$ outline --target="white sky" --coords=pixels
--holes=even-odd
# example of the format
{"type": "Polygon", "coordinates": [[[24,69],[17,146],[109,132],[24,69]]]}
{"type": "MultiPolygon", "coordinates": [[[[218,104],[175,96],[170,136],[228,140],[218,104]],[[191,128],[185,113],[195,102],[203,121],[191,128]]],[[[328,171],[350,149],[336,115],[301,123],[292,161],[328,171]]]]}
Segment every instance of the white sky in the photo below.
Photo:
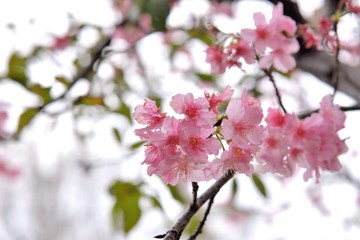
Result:
{"type": "MultiPolygon", "coordinates": [[[[216,239],[221,239],[222,234],[232,233],[226,239],[230,240],[244,239],[248,240],[257,239],[324,239],[328,240],[353,239],[360,235],[359,227],[345,227],[343,220],[356,216],[359,212],[355,199],[359,193],[353,188],[340,182],[331,183],[331,173],[324,177],[329,184],[324,184],[323,191],[326,206],[331,212],[330,217],[325,217],[317,210],[312,207],[305,192],[316,185],[314,181],[304,182],[301,174],[287,183],[282,183],[276,180],[271,176],[265,176],[264,181],[271,195],[270,200],[263,200],[246,177],[239,177],[241,190],[238,196],[240,207],[248,206],[255,209],[262,209],[263,214],[250,218],[248,222],[234,224],[223,218],[216,209],[225,203],[228,187],[223,188],[221,193],[216,199],[217,205],[213,209],[214,218],[211,214],[207,229],[222,225],[221,229],[215,233],[216,239]],[[268,224],[264,215],[268,216],[283,204],[289,204],[289,210],[278,213],[272,220],[272,224],[268,224]],[[250,233],[246,233],[246,227],[255,229],[250,233]]],[[[66,12],[71,12],[79,20],[96,24],[110,28],[116,17],[108,4],[104,4],[104,0],[49,1],[45,0],[15,0],[11,1],[0,1],[0,36],[2,36],[0,54],[0,73],[5,73],[7,57],[14,48],[26,53],[34,42],[48,42],[47,34],[66,34],[69,22],[66,16],[66,12]],[[16,27],[16,35],[11,31],[4,28],[8,23],[14,23],[16,27]],[[31,25],[28,21],[35,17],[35,24],[31,25]]],[[[70,149],[79,142],[74,141],[71,131],[65,131],[48,132],[51,125],[47,119],[40,119],[30,132],[26,133],[21,143],[31,148],[37,141],[37,154],[39,158],[40,169],[46,172],[53,173],[57,168],[58,155],[66,155],[71,153],[70,149]],[[64,149],[58,150],[59,141],[64,149]]],[[[105,215],[111,206],[111,200],[107,195],[106,188],[117,175],[129,179],[139,175],[145,173],[145,167],[128,161],[112,171],[100,170],[97,174],[104,179],[96,184],[104,209],[98,211],[105,215]]],[[[346,128],[342,133],[344,137],[352,136],[348,143],[351,152],[342,158],[343,164],[348,167],[353,174],[359,174],[360,163],[352,156],[360,141],[360,136],[353,134],[358,127],[359,113],[349,113],[346,128]]],[[[102,126],[97,126],[99,137],[92,141],[92,146],[98,146],[97,154],[106,158],[117,157],[121,156],[121,151],[116,144],[104,143],[103,138],[108,137],[102,130],[113,124],[122,124],[118,119],[108,118],[102,122],[102,126]]],[[[168,226],[155,226],[151,224],[157,219],[160,223],[163,216],[152,210],[140,223],[127,239],[131,240],[144,239],[156,234],[160,234],[168,226]]],[[[218,18],[219,24],[228,24],[223,28],[231,32],[252,21],[252,12],[266,9],[269,13],[271,9],[261,4],[257,5],[243,2],[236,13],[239,18],[248,20],[230,21],[224,18],[218,18]]],[[[332,92],[331,88],[326,87],[307,76],[299,75],[298,80],[306,91],[311,104],[315,107],[323,96],[332,92]]],[[[185,93],[189,88],[194,88],[194,84],[178,79],[163,79],[159,87],[161,91],[168,94],[167,99],[178,91],[185,93]]],[[[195,12],[204,9],[203,1],[197,0],[185,0],[181,10],[173,15],[171,20],[175,26],[177,20],[181,22],[181,11],[190,11],[195,12]]],[[[31,97],[24,96],[18,88],[15,93],[22,94],[22,99],[7,90],[12,88],[3,84],[0,87],[0,99],[11,99],[11,103],[15,102],[15,106],[31,101],[31,97]]],[[[163,194],[160,199],[170,204],[165,207],[170,219],[175,220],[184,209],[172,202],[168,194],[163,194]]],[[[299,1],[301,8],[310,12],[313,7],[320,6],[321,1],[299,1]]],[[[149,51],[149,45],[155,51],[158,40],[155,35],[140,46],[149,51]]],[[[165,191],[157,178],[143,177],[158,191],[165,191]]],[[[67,128],[73,124],[70,116],[64,115],[58,128],[67,128]]],[[[352,104],[352,100],[343,95],[339,94],[336,99],[339,104],[346,105],[352,104]]],[[[279,82],[285,90],[291,91],[294,85],[280,79],[279,82]]],[[[285,102],[294,108],[299,107],[291,98],[285,96],[285,102]]],[[[145,58],[148,62],[162,62],[160,53],[156,61],[153,57],[145,58]]],[[[45,71],[40,73],[36,71],[39,77],[46,79],[51,75],[45,71]]],[[[13,152],[23,148],[17,145],[9,147],[13,152]]],[[[230,72],[225,77],[231,83],[232,74],[239,74],[230,72]]],[[[133,161],[138,161],[143,156],[135,156],[133,161]]],[[[0,221],[0,240],[3,238],[0,221]]],[[[194,89],[199,97],[202,91],[194,89]]],[[[199,185],[204,189],[208,182],[199,185]]],[[[9,128],[17,126],[13,122],[9,128]]],[[[84,124],[92,124],[84,120],[84,124]]],[[[264,103],[265,107],[271,103],[264,103]]],[[[18,108],[18,114],[22,108],[18,108]]]]}

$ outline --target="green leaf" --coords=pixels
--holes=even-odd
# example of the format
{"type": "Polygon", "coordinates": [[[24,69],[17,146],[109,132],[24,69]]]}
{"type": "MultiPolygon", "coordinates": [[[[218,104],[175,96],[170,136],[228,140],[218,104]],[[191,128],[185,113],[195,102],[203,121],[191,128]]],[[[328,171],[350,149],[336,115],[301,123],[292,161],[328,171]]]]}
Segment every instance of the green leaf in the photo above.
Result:
{"type": "Polygon", "coordinates": [[[261,194],[263,197],[267,198],[267,192],[265,187],[261,179],[255,174],[253,174],[252,177],[253,182],[255,185],[257,189],[261,194]]]}
{"type": "Polygon", "coordinates": [[[213,45],[214,43],[211,36],[210,35],[208,29],[207,29],[204,27],[200,28],[193,28],[188,31],[187,32],[191,38],[194,38],[199,40],[203,42],[208,45],[213,45]]]}
{"type": "Polygon", "coordinates": [[[163,208],[159,200],[155,197],[151,197],[152,202],[154,207],[159,208],[161,210],[163,210],[163,208]]]}
{"type": "Polygon", "coordinates": [[[52,99],[50,95],[50,88],[45,88],[38,84],[35,84],[31,86],[30,90],[42,98],[44,104],[48,103],[52,99]]]}
{"type": "Polygon", "coordinates": [[[232,199],[234,199],[238,191],[238,184],[235,177],[232,181],[231,190],[231,195],[232,199]]]}
{"type": "Polygon", "coordinates": [[[120,144],[122,141],[121,135],[118,129],[116,128],[112,128],[112,131],[116,139],[120,144]]]}
{"type": "Polygon", "coordinates": [[[112,216],[114,225],[117,226],[121,224],[123,230],[127,233],[136,225],[139,220],[141,216],[141,209],[139,205],[139,201],[141,196],[141,193],[137,185],[127,182],[116,181],[109,189],[110,194],[115,198],[115,203],[112,212],[112,216]]]}
{"type": "Polygon", "coordinates": [[[166,21],[168,16],[170,12],[170,5],[168,0],[137,0],[138,7],[140,8],[141,13],[146,13],[150,15],[152,20],[152,27],[153,27],[155,31],[165,31],[166,29],[166,21]]]}
{"type": "Polygon", "coordinates": [[[39,111],[37,108],[29,108],[21,114],[18,124],[17,130],[17,134],[18,134],[22,131],[25,126],[27,126],[36,115],[39,111]]]}
{"type": "Polygon", "coordinates": [[[131,108],[130,110],[129,106],[122,101],[121,100],[120,107],[115,111],[118,113],[119,113],[127,118],[130,123],[132,123],[133,120],[132,119],[131,108]]]}
{"type": "Polygon", "coordinates": [[[70,84],[69,79],[68,81],[65,77],[61,76],[56,76],[55,79],[59,82],[63,84],[68,88],[70,87],[70,84]]]}
{"type": "Polygon", "coordinates": [[[185,198],[183,196],[179,190],[179,185],[174,186],[170,185],[167,185],[168,188],[173,198],[179,202],[183,204],[186,204],[187,202],[185,198]]]}
{"type": "Polygon", "coordinates": [[[27,75],[26,74],[26,68],[27,58],[20,56],[17,52],[13,53],[8,62],[8,69],[7,76],[17,82],[26,87],[28,79],[27,75]]]}
{"type": "Polygon", "coordinates": [[[125,75],[123,69],[114,67],[115,72],[115,76],[114,81],[117,85],[117,86],[120,90],[121,91],[129,90],[130,88],[125,80],[125,75]]]}
{"type": "Polygon", "coordinates": [[[82,96],[84,97],[79,97],[75,102],[75,104],[92,105],[99,105],[104,106],[104,102],[103,97],[89,96],[82,96]]]}
{"type": "Polygon", "coordinates": [[[200,79],[204,81],[212,82],[216,80],[216,79],[215,75],[208,74],[202,73],[196,73],[196,76],[200,79]]]}
{"type": "Polygon", "coordinates": [[[133,143],[130,147],[132,150],[134,150],[142,146],[147,142],[145,141],[140,141],[133,143]]]}

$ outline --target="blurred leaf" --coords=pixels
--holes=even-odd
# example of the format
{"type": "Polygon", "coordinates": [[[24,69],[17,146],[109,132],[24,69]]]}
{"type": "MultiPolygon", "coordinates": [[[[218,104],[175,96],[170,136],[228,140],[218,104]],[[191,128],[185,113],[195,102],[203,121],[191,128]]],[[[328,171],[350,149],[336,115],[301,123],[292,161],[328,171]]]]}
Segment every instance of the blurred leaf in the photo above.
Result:
{"type": "Polygon", "coordinates": [[[208,74],[202,73],[196,73],[196,76],[200,79],[204,81],[207,81],[212,82],[216,80],[216,79],[215,75],[208,74]]]}
{"type": "Polygon", "coordinates": [[[236,180],[236,179],[235,177],[232,181],[231,190],[231,196],[234,201],[234,199],[238,191],[238,184],[236,180]]]}
{"type": "Polygon", "coordinates": [[[145,141],[138,141],[140,142],[136,142],[129,147],[133,150],[134,150],[142,146],[147,142],[145,141]]]}
{"type": "Polygon", "coordinates": [[[154,207],[156,207],[160,209],[161,210],[163,210],[163,208],[159,200],[155,197],[151,197],[152,202],[154,207]]]}
{"type": "Polygon", "coordinates": [[[252,177],[252,179],[258,191],[260,192],[263,197],[267,198],[267,192],[265,187],[261,179],[255,174],[253,174],[252,177]]]}
{"type": "Polygon", "coordinates": [[[137,0],[137,4],[141,12],[142,13],[146,13],[150,15],[152,19],[152,27],[153,27],[155,31],[165,31],[166,29],[166,21],[168,16],[170,12],[170,5],[168,0],[137,0]]]}
{"type": "Polygon", "coordinates": [[[254,98],[259,98],[263,96],[263,93],[259,91],[257,87],[254,88],[248,91],[252,93],[252,96],[256,97],[254,98]]]}
{"type": "Polygon", "coordinates": [[[43,52],[45,48],[41,46],[35,46],[32,50],[30,54],[28,55],[31,56],[32,58],[36,57],[39,57],[42,52],[43,52]]]}
{"type": "Polygon", "coordinates": [[[40,84],[36,84],[31,86],[30,90],[42,98],[44,104],[47,103],[52,100],[52,99],[50,95],[50,89],[52,89],[48,87],[46,88],[42,87],[40,84]]]}
{"type": "Polygon", "coordinates": [[[187,204],[187,202],[185,198],[183,196],[179,190],[179,185],[173,186],[168,184],[167,186],[173,198],[179,202],[183,204],[187,204]]]}
{"type": "Polygon", "coordinates": [[[122,141],[121,135],[118,129],[117,128],[113,128],[112,130],[115,137],[118,142],[121,143],[122,141]]]}
{"type": "Polygon", "coordinates": [[[120,90],[124,91],[125,90],[129,90],[130,88],[125,80],[124,72],[123,69],[114,67],[115,73],[115,77],[114,81],[120,89],[120,90]]]}
{"type": "Polygon", "coordinates": [[[7,76],[17,82],[26,87],[28,79],[28,78],[25,71],[26,69],[27,58],[20,56],[17,52],[13,53],[8,62],[8,71],[7,76]]]}
{"type": "Polygon", "coordinates": [[[99,105],[103,106],[104,104],[104,102],[103,97],[86,96],[82,96],[84,97],[79,97],[75,102],[75,104],[92,105],[99,105]]]}
{"type": "MultiPolygon", "coordinates": [[[[189,234],[190,235],[194,233],[197,229],[201,220],[201,216],[198,214],[200,213],[196,214],[190,219],[190,220],[186,228],[185,229],[185,233],[189,234]]],[[[205,225],[206,227],[206,224],[205,225]]]]}
{"type": "Polygon", "coordinates": [[[126,104],[122,101],[121,100],[120,106],[115,112],[119,113],[124,116],[128,119],[131,124],[133,120],[132,121],[132,116],[131,111],[128,105],[126,104]]]}
{"type": "Polygon", "coordinates": [[[203,27],[204,28],[193,28],[187,32],[191,38],[199,39],[200,40],[206,44],[209,45],[213,45],[213,40],[211,36],[209,34],[209,30],[203,27]]]}
{"type": "Polygon", "coordinates": [[[22,113],[19,119],[17,130],[18,135],[26,125],[27,126],[36,115],[39,111],[37,108],[30,108],[28,109],[22,113]]]}
{"type": "Polygon", "coordinates": [[[131,183],[127,182],[116,181],[110,188],[109,191],[112,196],[115,197],[115,204],[112,211],[113,222],[115,226],[118,226],[120,221],[121,220],[123,230],[127,233],[136,225],[139,220],[141,216],[141,210],[139,205],[139,201],[141,196],[141,191],[140,193],[139,188],[131,183]]]}
{"type": "Polygon", "coordinates": [[[59,82],[63,84],[68,88],[69,88],[71,84],[70,83],[65,77],[61,76],[56,76],[55,79],[59,82]]]}

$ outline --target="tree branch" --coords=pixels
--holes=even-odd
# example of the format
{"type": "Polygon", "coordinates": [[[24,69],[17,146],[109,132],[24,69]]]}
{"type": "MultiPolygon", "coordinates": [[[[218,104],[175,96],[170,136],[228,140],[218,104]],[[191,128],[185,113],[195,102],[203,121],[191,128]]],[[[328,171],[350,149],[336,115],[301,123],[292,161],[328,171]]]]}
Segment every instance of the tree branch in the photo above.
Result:
{"type": "Polygon", "coordinates": [[[192,182],[192,187],[193,191],[192,189],[193,197],[193,201],[191,205],[191,207],[196,208],[197,202],[197,196],[199,188],[199,186],[197,182],[192,182]]]}
{"type": "Polygon", "coordinates": [[[274,78],[271,72],[270,71],[270,70],[265,69],[263,70],[264,72],[271,82],[275,91],[275,93],[277,97],[278,102],[283,112],[284,113],[286,114],[287,112],[285,107],[282,101],[282,99],[274,78]]]}
{"type": "MultiPolygon", "coordinates": [[[[345,111],[343,112],[349,111],[353,111],[360,110],[360,105],[358,104],[355,105],[346,107],[342,106],[340,106],[340,110],[345,111]]],[[[315,113],[319,111],[319,109],[317,109],[315,110],[309,111],[298,115],[299,118],[302,119],[303,119],[310,116],[313,113],[315,113]]]]}
{"type": "Polygon", "coordinates": [[[41,106],[40,105],[39,110],[43,110],[44,108],[52,103],[53,103],[64,98],[73,87],[80,79],[84,78],[93,71],[94,66],[96,62],[101,60],[102,58],[102,53],[104,49],[105,48],[110,45],[111,41],[111,37],[110,36],[105,38],[102,42],[100,42],[93,52],[93,53],[90,58],[91,60],[89,64],[83,68],[79,70],[77,74],[74,76],[73,80],[70,84],[69,86],[64,93],[57,97],[52,99],[41,106]]]}
{"type": "Polygon", "coordinates": [[[190,236],[189,240],[195,240],[197,236],[201,233],[207,219],[207,217],[209,214],[214,201],[215,196],[211,198],[210,198],[207,209],[206,210],[204,214],[203,218],[198,227],[196,231],[193,235],[190,236]]]}
{"type": "Polygon", "coordinates": [[[193,207],[190,206],[185,212],[177,221],[169,231],[163,236],[164,240],[179,240],[182,233],[185,228],[193,216],[201,207],[204,203],[210,199],[215,197],[216,195],[225,184],[232,178],[234,174],[231,172],[227,172],[210,187],[200,196],[199,197],[197,201],[197,205],[193,207]]]}

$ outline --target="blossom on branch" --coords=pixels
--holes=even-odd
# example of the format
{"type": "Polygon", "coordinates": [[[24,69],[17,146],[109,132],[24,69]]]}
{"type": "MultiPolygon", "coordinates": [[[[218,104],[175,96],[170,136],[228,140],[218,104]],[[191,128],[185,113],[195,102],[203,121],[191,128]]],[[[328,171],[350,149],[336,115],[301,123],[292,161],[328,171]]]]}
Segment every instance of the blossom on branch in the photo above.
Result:
{"type": "Polygon", "coordinates": [[[320,111],[304,119],[300,119],[293,113],[283,114],[280,110],[270,108],[265,119],[266,125],[262,127],[263,112],[259,100],[249,96],[244,89],[240,99],[232,99],[228,104],[224,115],[220,115],[217,107],[232,96],[234,90],[227,86],[223,93],[218,94],[205,92],[205,97],[194,98],[191,93],[175,95],[170,103],[175,112],[183,116],[179,118],[167,116],[158,109],[153,101],[146,99],[144,104],[135,108],[134,117],[139,123],[146,124],[145,128],[135,130],[136,134],[143,140],[147,141],[145,148],[145,159],[142,163],[148,165],[148,175],[158,174],[165,183],[174,185],[181,181],[196,182],[219,178],[228,171],[235,173],[241,173],[251,176],[257,166],[262,173],[271,172],[286,177],[291,177],[298,167],[305,169],[304,180],[314,177],[318,182],[322,171],[338,171],[342,167],[337,156],[348,151],[345,142],[338,135],[338,131],[344,127],[345,115],[337,106],[332,104],[330,95],[324,97],[320,104],[320,111]]]}

